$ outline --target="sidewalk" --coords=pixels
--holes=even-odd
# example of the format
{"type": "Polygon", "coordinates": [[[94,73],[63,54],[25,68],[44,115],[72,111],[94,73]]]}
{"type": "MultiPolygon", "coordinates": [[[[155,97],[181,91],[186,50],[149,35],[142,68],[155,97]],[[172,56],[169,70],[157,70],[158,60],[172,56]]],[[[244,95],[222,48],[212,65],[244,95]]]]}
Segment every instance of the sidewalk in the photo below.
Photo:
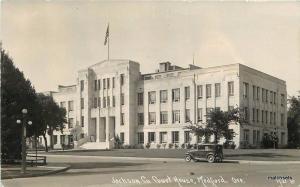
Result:
{"type": "Polygon", "coordinates": [[[49,164],[45,166],[39,166],[35,167],[27,166],[26,170],[26,174],[21,174],[21,165],[7,165],[3,164],[1,167],[1,179],[6,179],[21,178],[34,177],[47,175],[54,174],[56,173],[65,171],[69,169],[70,167],[69,165],[63,164],[49,164]]]}

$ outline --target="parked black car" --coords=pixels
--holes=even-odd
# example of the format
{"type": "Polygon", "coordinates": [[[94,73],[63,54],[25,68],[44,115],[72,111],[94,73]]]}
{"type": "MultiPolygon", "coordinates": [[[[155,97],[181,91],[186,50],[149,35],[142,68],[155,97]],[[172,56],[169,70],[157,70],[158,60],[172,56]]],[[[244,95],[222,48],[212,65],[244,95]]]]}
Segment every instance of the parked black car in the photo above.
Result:
{"type": "Polygon", "coordinates": [[[206,160],[210,163],[217,162],[222,162],[223,158],[223,146],[218,144],[198,144],[196,148],[196,149],[188,151],[189,152],[185,153],[185,161],[190,162],[191,160],[195,161],[202,160],[206,160]]]}

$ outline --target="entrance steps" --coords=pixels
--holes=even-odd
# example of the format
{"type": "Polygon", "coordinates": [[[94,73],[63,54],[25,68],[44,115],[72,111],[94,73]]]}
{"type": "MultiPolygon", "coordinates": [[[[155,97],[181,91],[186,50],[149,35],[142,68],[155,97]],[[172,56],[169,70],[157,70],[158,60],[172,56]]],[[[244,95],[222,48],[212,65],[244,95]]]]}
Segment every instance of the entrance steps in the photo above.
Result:
{"type": "Polygon", "coordinates": [[[80,146],[80,148],[85,149],[109,149],[109,144],[106,142],[88,142],[84,143],[84,144],[80,146]]]}

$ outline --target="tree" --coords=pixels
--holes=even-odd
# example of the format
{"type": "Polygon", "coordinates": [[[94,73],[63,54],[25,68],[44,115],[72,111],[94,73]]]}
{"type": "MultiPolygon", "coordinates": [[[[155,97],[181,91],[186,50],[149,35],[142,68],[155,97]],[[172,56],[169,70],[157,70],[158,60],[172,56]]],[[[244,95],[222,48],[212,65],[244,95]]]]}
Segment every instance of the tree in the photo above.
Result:
{"type": "MultiPolygon", "coordinates": [[[[294,96],[289,99],[288,98],[289,107],[287,115],[288,115],[287,119],[288,135],[288,143],[289,147],[294,148],[299,147],[300,145],[300,95],[297,97],[294,96]]],[[[300,91],[299,92],[300,94],[300,91]]]]}
{"type": "Polygon", "coordinates": [[[188,129],[197,136],[205,136],[205,140],[206,144],[209,140],[209,136],[214,135],[214,142],[217,143],[221,137],[223,137],[227,140],[231,140],[234,136],[234,133],[232,129],[229,129],[229,124],[233,124],[231,123],[238,124],[236,123],[242,124],[247,122],[244,118],[242,112],[238,109],[240,108],[235,108],[235,109],[228,111],[215,110],[211,111],[209,115],[207,115],[207,121],[200,124],[193,124],[192,123],[184,128],[188,129]]]}
{"type": "Polygon", "coordinates": [[[16,123],[17,118],[18,119],[27,121],[32,119],[33,115],[32,111],[33,111],[36,104],[36,94],[34,89],[29,80],[25,78],[22,72],[17,68],[14,65],[12,58],[9,57],[4,50],[1,50],[1,115],[1,159],[21,159],[21,125],[16,123]],[[24,107],[28,110],[28,114],[26,115],[26,119],[23,118],[21,111],[24,107]]]}
{"type": "Polygon", "coordinates": [[[46,135],[47,133],[50,137],[50,148],[53,149],[53,132],[56,131],[60,131],[63,133],[64,124],[67,122],[66,117],[66,111],[64,108],[60,108],[55,102],[51,96],[47,96],[43,94],[38,94],[38,96],[40,107],[40,121],[41,125],[39,129],[38,130],[39,134],[43,136],[45,144],[45,150],[47,153],[48,149],[48,145],[46,135]]]}

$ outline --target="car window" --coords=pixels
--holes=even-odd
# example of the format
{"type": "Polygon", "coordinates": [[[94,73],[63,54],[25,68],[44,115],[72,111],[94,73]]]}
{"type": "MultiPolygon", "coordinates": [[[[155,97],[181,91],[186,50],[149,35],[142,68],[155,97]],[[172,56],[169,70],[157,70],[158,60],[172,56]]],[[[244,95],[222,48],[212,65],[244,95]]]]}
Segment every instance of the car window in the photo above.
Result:
{"type": "Polygon", "coordinates": [[[205,149],[204,148],[204,146],[202,145],[198,145],[198,149],[201,150],[205,149]]]}

